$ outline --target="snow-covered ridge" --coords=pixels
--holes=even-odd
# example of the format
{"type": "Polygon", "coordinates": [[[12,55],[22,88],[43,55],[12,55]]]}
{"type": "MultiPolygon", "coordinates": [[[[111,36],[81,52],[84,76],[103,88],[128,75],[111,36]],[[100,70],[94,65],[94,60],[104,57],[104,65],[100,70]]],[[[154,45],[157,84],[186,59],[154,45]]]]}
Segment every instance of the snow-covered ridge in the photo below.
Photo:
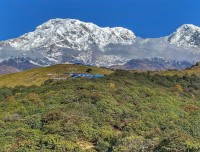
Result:
{"type": "MultiPolygon", "coordinates": [[[[177,29],[178,30],[169,36],[160,38],[151,38],[145,39],[136,37],[134,33],[127,29],[120,27],[108,28],[110,27],[100,27],[92,23],[87,23],[74,19],[52,19],[37,27],[35,31],[27,33],[19,37],[5,41],[0,42],[0,61],[5,61],[4,64],[14,65],[19,63],[18,56],[22,61],[20,64],[23,70],[29,68],[27,67],[43,66],[68,62],[73,63],[79,63],[100,66],[104,66],[108,67],[114,65],[123,65],[132,59],[139,59],[157,57],[167,59],[171,59],[175,61],[184,61],[195,62],[200,60],[200,27],[195,26],[190,24],[186,24],[177,29]],[[22,56],[25,59],[21,59],[22,56]]],[[[168,64],[168,62],[161,61],[160,63],[168,64]]],[[[152,59],[151,62],[155,63],[152,59]]]]}
{"type": "Polygon", "coordinates": [[[53,48],[57,47],[64,48],[68,48],[76,50],[87,50],[92,46],[96,46],[102,50],[106,45],[111,44],[118,44],[131,45],[134,41],[136,37],[133,32],[127,29],[120,27],[110,28],[108,27],[102,28],[92,23],[88,23],[82,22],[78,20],[72,19],[52,19],[41,25],[37,27],[35,31],[25,34],[18,38],[6,41],[6,43],[16,49],[25,50],[29,50],[39,48],[53,48]]]}
{"type": "Polygon", "coordinates": [[[200,46],[200,27],[190,24],[185,24],[183,25],[179,28],[174,33],[167,37],[168,42],[171,42],[169,43],[174,44],[178,46],[178,47],[191,48],[199,48],[200,46]]]}

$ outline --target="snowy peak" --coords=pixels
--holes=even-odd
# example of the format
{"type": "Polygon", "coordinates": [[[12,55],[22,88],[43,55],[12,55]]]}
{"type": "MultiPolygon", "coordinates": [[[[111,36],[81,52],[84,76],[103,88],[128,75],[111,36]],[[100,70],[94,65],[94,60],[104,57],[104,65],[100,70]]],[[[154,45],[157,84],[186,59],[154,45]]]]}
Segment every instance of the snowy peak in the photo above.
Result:
{"type": "Polygon", "coordinates": [[[171,42],[169,43],[174,44],[178,46],[178,47],[191,48],[200,48],[200,27],[190,24],[185,24],[183,25],[179,28],[172,34],[168,37],[167,38],[168,42],[171,42]]]}
{"type": "Polygon", "coordinates": [[[77,50],[86,50],[93,46],[96,46],[102,50],[106,46],[109,44],[120,44],[129,45],[133,43],[136,37],[133,32],[127,29],[119,27],[113,28],[102,28],[92,23],[86,23],[78,20],[72,19],[52,19],[41,25],[37,27],[35,31],[26,34],[18,38],[6,41],[6,43],[16,49],[25,50],[29,50],[41,48],[56,48],[54,47],[61,48],[67,48],[77,50]]]}

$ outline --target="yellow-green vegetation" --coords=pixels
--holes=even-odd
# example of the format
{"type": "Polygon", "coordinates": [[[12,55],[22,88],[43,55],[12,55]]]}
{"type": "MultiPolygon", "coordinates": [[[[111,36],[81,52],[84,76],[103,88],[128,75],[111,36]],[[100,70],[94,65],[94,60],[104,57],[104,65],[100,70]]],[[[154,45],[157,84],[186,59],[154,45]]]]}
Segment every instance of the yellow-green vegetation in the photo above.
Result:
{"type": "Polygon", "coordinates": [[[100,68],[85,66],[76,65],[68,64],[61,64],[63,65],[58,65],[50,66],[42,68],[37,68],[30,70],[25,71],[17,73],[7,74],[9,75],[4,75],[0,76],[0,86],[4,86],[11,87],[22,85],[24,86],[39,85],[43,84],[45,80],[52,78],[62,77],[66,77],[68,76],[62,74],[64,73],[71,72],[86,73],[88,69],[92,69],[91,72],[92,73],[96,73],[107,74],[105,75],[112,73],[112,71],[104,68],[100,68]]]}
{"type": "MultiPolygon", "coordinates": [[[[12,88],[4,87],[0,88],[0,151],[17,151],[21,152],[28,151],[51,151],[59,152],[72,151],[83,152],[88,151],[92,152],[96,151],[107,152],[138,152],[142,151],[153,152],[196,152],[200,151],[200,79],[199,75],[169,76],[146,72],[146,73],[124,71],[118,70],[114,72],[104,69],[93,68],[89,72],[108,74],[105,78],[97,79],[80,78],[55,81],[51,79],[47,80],[46,75],[51,72],[60,73],[66,72],[70,65],[56,66],[32,70],[8,76],[11,80],[12,76],[17,79],[15,75],[26,77],[34,74],[34,70],[43,73],[43,78],[39,81],[40,86],[17,86],[12,79],[12,88]]],[[[74,66],[80,71],[84,72],[89,68],[82,66],[74,66]]],[[[24,79],[20,79],[21,84],[24,79]]],[[[6,76],[2,77],[6,80],[6,76]]]]}

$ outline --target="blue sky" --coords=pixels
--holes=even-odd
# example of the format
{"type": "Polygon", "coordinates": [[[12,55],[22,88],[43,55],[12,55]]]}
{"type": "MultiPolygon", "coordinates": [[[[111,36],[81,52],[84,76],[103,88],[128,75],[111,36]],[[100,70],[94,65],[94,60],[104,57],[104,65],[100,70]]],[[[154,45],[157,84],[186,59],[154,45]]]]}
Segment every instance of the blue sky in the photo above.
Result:
{"type": "Polygon", "coordinates": [[[163,36],[168,35],[174,31],[178,27],[183,24],[187,23],[194,24],[200,27],[200,0],[1,0],[0,9],[0,40],[5,40],[11,38],[17,37],[27,32],[32,31],[36,28],[35,27],[50,19],[55,18],[72,18],[77,19],[88,22],[92,22],[100,26],[108,26],[112,27],[117,26],[121,26],[133,30],[136,35],[144,38],[151,37],[159,37],[163,36]]]}

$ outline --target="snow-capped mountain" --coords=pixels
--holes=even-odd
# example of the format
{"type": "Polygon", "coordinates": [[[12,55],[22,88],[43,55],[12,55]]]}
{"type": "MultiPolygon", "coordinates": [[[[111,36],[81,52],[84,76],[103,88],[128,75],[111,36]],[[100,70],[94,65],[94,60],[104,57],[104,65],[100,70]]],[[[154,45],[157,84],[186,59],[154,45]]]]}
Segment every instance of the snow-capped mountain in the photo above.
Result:
{"type": "MultiPolygon", "coordinates": [[[[0,42],[0,61],[1,65],[11,66],[21,70],[42,66],[68,62],[73,63],[79,63],[109,67],[113,65],[120,65],[122,66],[133,59],[139,62],[137,59],[151,58],[156,57],[174,61],[186,61],[190,63],[193,63],[200,60],[200,27],[188,24],[183,25],[175,32],[169,36],[158,38],[149,38],[145,39],[135,36],[134,32],[124,28],[120,27],[108,28],[110,27],[100,27],[92,23],[87,23],[73,19],[52,19],[37,27],[35,31],[28,33],[16,38],[0,42]]],[[[147,64],[153,61],[146,60],[142,60],[142,63],[146,62],[147,64]]],[[[175,64],[171,67],[176,67],[180,63],[175,64]]],[[[168,64],[168,62],[158,62],[168,64]]]]}
{"type": "Polygon", "coordinates": [[[94,24],[82,22],[78,20],[72,19],[53,19],[37,27],[35,31],[25,34],[18,38],[9,40],[5,42],[12,47],[16,49],[23,50],[31,50],[41,48],[47,48],[51,49],[52,47],[65,48],[76,50],[87,50],[91,48],[91,46],[98,46],[102,50],[106,45],[111,44],[123,44],[125,45],[134,43],[135,36],[133,32],[127,29],[119,27],[111,28],[105,27],[107,28],[101,28],[94,24]]]}
{"type": "Polygon", "coordinates": [[[177,29],[176,32],[175,32],[168,37],[167,36],[167,41],[168,39],[169,43],[177,45],[178,47],[191,48],[200,48],[200,27],[194,26],[196,25],[188,24],[184,24],[184,25],[177,29]]]}
{"type": "Polygon", "coordinates": [[[0,43],[0,59],[7,59],[11,56],[17,57],[21,56],[33,58],[34,60],[39,58],[43,61],[47,63],[47,65],[60,63],[67,62],[81,62],[87,64],[96,64],[95,60],[96,61],[102,65],[101,63],[106,64],[100,60],[102,59],[104,61],[108,59],[114,59],[106,62],[112,64],[120,62],[122,62],[123,58],[116,56],[112,54],[105,54],[105,51],[108,50],[110,45],[119,45],[123,46],[132,45],[135,41],[136,37],[133,32],[127,29],[120,27],[116,27],[112,28],[106,27],[102,28],[92,23],[88,23],[82,22],[78,20],[72,19],[52,19],[41,25],[37,27],[35,31],[27,33],[23,35],[18,38],[11,39],[0,43]]]}

